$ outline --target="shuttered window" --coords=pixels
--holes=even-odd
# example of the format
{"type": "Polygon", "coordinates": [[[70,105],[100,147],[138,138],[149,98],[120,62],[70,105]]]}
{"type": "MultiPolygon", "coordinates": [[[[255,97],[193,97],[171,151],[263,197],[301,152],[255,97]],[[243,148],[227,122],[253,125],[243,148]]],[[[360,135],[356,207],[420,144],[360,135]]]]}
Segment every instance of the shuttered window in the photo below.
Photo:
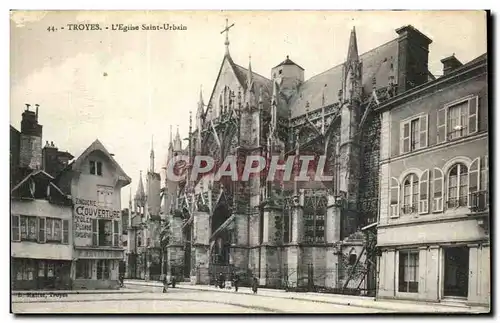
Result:
{"type": "Polygon", "coordinates": [[[69,243],[69,221],[64,219],[62,225],[63,223],[62,239],[62,243],[67,244],[69,243]]]}
{"type": "Polygon", "coordinates": [[[12,231],[11,233],[12,237],[12,241],[20,241],[21,236],[20,227],[20,219],[19,215],[13,215],[12,218],[12,227],[11,225],[12,231]]]}
{"type": "Polygon", "coordinates": [[[395,177],[391,178],[390,199],[390,217],[399,217],[400,192],[400,187],[399,182],[395,177]]]}
{"type": "Polygon", "coordinates": [[[428,145],[428,115],[422,115],[411,119],[401,122],[400,131],[400,153],[403,154],[412,151],[427,147],[428,145]]]}
{"type": "Polygon", "coordinates": [[[478,123],[479,101],[479,96],[473,95],[448,105],[438,110],[437,117],[437,143],[440,143],[456,139],[476,133],[478,130],[478,123]]]}
{"type": "Polygon", "coordinates": [[[92,219],[92,244],[93,246],[97,246],[98,244],[98,223],[97,219],[92,219]]]}
{"type": "Polygon", "coordinates": [[[41,243],[45,243],[46,241],[46,233],[45,235],[46,229],[46,219],[42,217],[40,218],[38,218],[39,223],[38,228],[39,226],[39,230],[38,241],[41,243]]]}

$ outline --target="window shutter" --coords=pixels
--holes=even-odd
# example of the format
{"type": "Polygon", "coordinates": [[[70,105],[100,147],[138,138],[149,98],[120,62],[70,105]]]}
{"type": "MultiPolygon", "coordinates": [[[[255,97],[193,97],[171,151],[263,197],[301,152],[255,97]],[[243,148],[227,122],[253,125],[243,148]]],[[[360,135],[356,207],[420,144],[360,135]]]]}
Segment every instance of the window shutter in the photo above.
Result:
{"type": "Polygon", "coordinates": [[[432,211],[435,212],[442,212],[443,210],[443,201],[444,183],[443,172],[438,168],[434,168],[433,175],[433,204],[432,211]]]}
{"type": "Polygon", "coordinates": [[[471,164],[469,168],[468,177],[469,194],[468,195],[468,207],[477,206],[477,199],[476,201],[477,197],[476,192],[479,191],[480,185],[480,159],[479,157],[475,159],[474,159],[471,164]]]}
{"type": "Polygon", "coordinates": [[[437,142],[438,144],[444,142],[446,137],[446,108],[443,108],[438,110],[437,115],[437,142]]]}
{"type": "Polygon", "coordinates": [[[64,244],[68,244],[69,242],[69,221],[67,220],[63,220],[62,223],[62,243],[64,244]]]}
{"type": "Polygon", "coordinates": [[[401,154],[403,154],[409,152],[410,144],[410,122],[404,122],[406,123],[401,123],[400,130],[400,139],[401,137],[400,150],[401,154]]]}
{"type": "Polygon", "coordinates": [[[45,217],[39,217],[38,220],[38,227],[39,231],[38,240],[40,243],[45,243],[46,241],[46,237],[45,233],[46,227],[46,221],[45,217]]]}
{"type": "Polygon", "coordinates": [[[428,203],[429,199],[429,170],[425,170],[422,174],[419,181],[419,214],[427,214],[429,211],[428,203]]]}
{"type": "Polygon", "coordinates": [[[484,193],[485,199],[485,203],[486,207],[489,207],[489,172],[488,155],[487,155],[483,158],[484,164],[483,162],[483,166],[481,169],[481,178],[482,186],[480,189],[485,192],[484,193]]]}
{"type": "Polygon", "coordinates": [[[424,148],[427,147],[428,143],[428,117],[429,116],[425,115],[421,117],[420,118],[420,132],[419,130],[420,136],[420,148],[424,148]]]}
{"type": "Polygon", "coordinates": [[[113,220],[113,246],[117,247],[119,244],[119,221],[117,220],[113,220]]]}
{"type": "Polygon", "coordinates": [[[400,210],[399,206],[400,202],[400,187],[399,182],[396,178],[392,177],[391,179],[390,200],[390,217],[399,217],[400,210]]]}
{"type": "Polygon", "coordinates": [[[20,216],[18,215],[13,215],[12,218],[12,241],[20,241],[20,216]]]}
{"type": "Polygon", "coordinates": [[[92,219],[92,244],[93,246],[97,246],[98,244],[98,223],[97,219],[92,219]]]}
{"type": "Polygon", "coordinates": [[[478,97],[476,96],[472,98],[469,101],[468,110],[469,108],[468,115],[469,121],[468,130],[469,134],[477,133],[478,129],[478,97]]]}

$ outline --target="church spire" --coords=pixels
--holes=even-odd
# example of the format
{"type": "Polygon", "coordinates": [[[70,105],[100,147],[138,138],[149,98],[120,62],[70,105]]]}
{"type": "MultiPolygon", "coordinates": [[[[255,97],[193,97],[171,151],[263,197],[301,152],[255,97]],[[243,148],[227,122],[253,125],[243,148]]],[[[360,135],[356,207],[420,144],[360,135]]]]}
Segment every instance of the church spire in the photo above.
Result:
{"type": "Polygon", "coordinates": [[[135,196],[135,200],[136,206],[143,207],[145,206],[146,198],[142,178],[142,171],[140,171],[140,176],[137,190],[135,196]]]}
{"type": "Polygon", "coordinates": [[[152,134],[151,143],[150,160],[150,172],[154,173],[154,149],[153,136],[152,134]]]}
{"type": "Polygon", "coordinates": [[[343,89],[339,95],[343,97],[343,100],[350,101],[359,101],[361,98],[361,73],[362,65],[359,59],[358,52],[356,34],[355,28],[353,26],[350,36],[348,52],[345,64],[344,63],[343,84],[343,89]]]}
{"type": "Polygon", "coordinates": [[[247,83],[249,89],[252,84],[253,84],[253,74],[251,64],[251,54],[249,57],[249,62],[247,74],[247,83]]]}
{"type": "Polygon", "coordinates": [[[358,61],[359,59],[357,44],[357,40],[355,28],[354,26],[353,28],[350,35],[350,37],[348,51],[346,62],[348,63],[358,61]]]}
{"type": "Polygon", "coordinates": [[[182,147],[182,144],[179,132],[179,126],[177,126],[177,130],[173,145],[174,152],[175,151],[181,151],[182,147]]]}
{"type": "Polygon", "coordinates": [[[201,117],[203,114],[204,103],[203,99],[202,90],[202,86],[200,86],[200,90],[199,97],[198,105],[197,118],[201,118],[201,117]]]}
{"type": "Polygon", "coordinates": [[[255,92],[253,78],[253,74],[251,64],[251,56],[249,56],[249,63],[247,73],[247,80],[246,88],[247,86],[246,93],[246,103],[247,107],[255,107],[255,92]]]}

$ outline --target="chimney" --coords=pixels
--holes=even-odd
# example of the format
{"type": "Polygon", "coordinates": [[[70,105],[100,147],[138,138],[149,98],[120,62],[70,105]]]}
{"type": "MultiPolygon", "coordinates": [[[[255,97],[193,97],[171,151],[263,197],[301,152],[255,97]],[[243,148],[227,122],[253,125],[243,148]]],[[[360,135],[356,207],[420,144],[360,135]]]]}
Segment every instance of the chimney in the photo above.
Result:
{"type": "Polygon", "coordinates": [[[441,60],[441,62],[443,65],[443,75],[446,75],[463,65],[454,55],[445,58],[441,60]]]}
{"type": "Polygon", "coordinates": [[[26,109],[22,114],[20,141],[20,166],[35,169],[40,169],[42,162],[42,125],[38,124],[36,112],[29,110],[31,104],[26,104],[26,109]]]}
{"type": "Polygon", "coordinates": [[[397,82],[398,86],[398,93],[402,93],[427,82],[429,73],[428,68],[428,62],[429,46],[433,41],[411,25],[407,25],[396,30],[399,36],[398,41],[398,78],[397,82]]]}
{"type": "Polygon", "coordinates": [[[36,109],[35,116],[36,117],[36,121],[38,121],[38,112],[39,104],[35,104],[36,109]]]}

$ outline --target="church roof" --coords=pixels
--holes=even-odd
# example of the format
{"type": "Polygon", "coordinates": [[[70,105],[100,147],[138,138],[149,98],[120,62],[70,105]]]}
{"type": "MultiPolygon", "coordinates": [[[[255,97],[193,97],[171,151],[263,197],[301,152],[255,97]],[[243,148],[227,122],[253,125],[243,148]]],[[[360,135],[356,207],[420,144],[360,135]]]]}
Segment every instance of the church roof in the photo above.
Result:
{"type": "MultiPolygon", "coordinates": [[[[269,108],[272,94],[272,81],[252,71],[252,75],[256,97],[258,99],[259,97],[260,89],[262,89],[262,96],[264,108],[269,108]]],[[[241,66],[237,64],[234,64],[236,74],[238,78],[242,84],[246,88],[247,81],[247,77],[248,69],[241,66]]]]}
{"type": "MultiPolygon", "coordinates": [[[[342,86],[343,70],[344,64],[340,64],[324,72],[313,77],[301,84],[298,92],[292,97],[290,107],[292,118],[298,117],[306,113],[306,105],[309,101],[310,111],[312,111],[338,102],[338,92],[342,86]]],[[[373,90],[372,78],[376,77],[376,87],[384,87],[388,85],[391,65],[393,69],[393,75],[397,76],[397,63],[398,41],[395,39],[389,42],[371,50],[361,55],[360,60],[362,64],[362,84],[364,93],[369,93],[373,90]]]]}
{"type": "Polygon", "coordinates": [[[288,54],[286,58],[283,62],[282,62],[273,68],[275,68],[280,66],[289,65],[294,65],[298,67],[302,70],[305,70],[302,67],[291,60],[290,61],[288,54]]]}
{"type": "MultiPolygon", "coordinates": [[[[262,97],[265,110],[270,108],[270,103],[272,92],[272,81],[263,76],[252,71],[253,84],[257,101],[259,97],[260,88],[262,88],[262,97]]],[[[227,60],[229,64],[232,68],[237,79],[242,89],[246,91],[247,85],[247,79],[248,69],[234,63],[230,55],[225,55],[219,70],[219,72],[213,88],[212,93],[208,102],[212,102],[215,90],[220,78],[224,63],[227,60]]],[[[208,107],[204,112],[204,117],[205,119],[208,112],[208,107]]]]}

